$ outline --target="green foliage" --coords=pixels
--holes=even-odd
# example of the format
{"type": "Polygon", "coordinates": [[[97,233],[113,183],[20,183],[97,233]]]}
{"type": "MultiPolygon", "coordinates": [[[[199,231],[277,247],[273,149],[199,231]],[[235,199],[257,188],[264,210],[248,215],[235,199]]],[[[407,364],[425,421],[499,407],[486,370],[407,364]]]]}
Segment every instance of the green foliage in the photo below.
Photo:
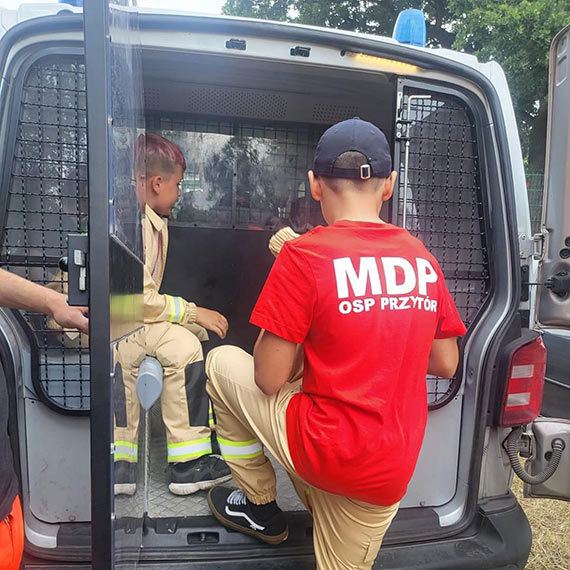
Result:
{"type": "Polygon", "coordinates": [[[425,13],[428,27],[428,43],[433,46],[451,47],[476,54],[482,61],[496,60],[502,65],[508,77],[517,110],[533,116],[537,113],[536,102],[544,101],[547,91],[548,50],[553,37],[570,19],[570,0],[397,0],[375,1],[347,0],[326,1],[320,0],[227,0],[223,10],[225,14],[295,22],[312,25],[390,36],[399,12],[407,8],[419,8],[425,13]]]}
{"type": "Polygon", "coordinates": [[[455,48],[473,53],[482,61],[496,60],[502,67],[507,77],[518,121],[524,156],[530,168],[537,172],[543,171],[545,151],[547,110],[549,46],[557,32],[570,22],[570,3],[566,0],[449,0],[449,5],[456,17],[454,28],[456,35],[455,48]]]}
{"type": "Polygon", "coordinates": [[[345,0],[327,2],[322,0],[227,0],[222,12],[227,14],[285,21],[390,36],[399,12],[407,8],[420,8],[426,16],[428,45],[447,47],[473,53],[483,62],[495,60],[504,68],[509,84],[518,120],[523,148],[529,152],[528,160],[535,170],[540,170],[544,159],[549,47],[554,35],[570,22],[570,0],[379,0],[375,1],[345,0]]]}
{"type": "Polygon", "coordinates": [[[288,13],[295,3],[291,0],[227,0],[222,9],[223,14],[271,20],[284,21],[288,20],[288,13]]]}
{"type": "Polygon", "coordinates": [[[482,61],[496,60],[501,64],[507,76],[517,110],[535,117],[538,105],[546,101],[548,86],[548,74],[549,46],[556,33],[570,21],[570,3],[566,0],[449,0],[449,6],[456,15],[454,26],[456,37],[454,48],[474,53],[482,61]]]}
{"type": "Polygon", "coordinates": [[[399,12],[408,8],[418,8],[424,11],[427,20],[429,41],[430,45],[439,45],[450,47],[455,37],[448,29],[451,22],[451,14],[447,7],[447,0],[391,0],[383,1],[341,0],[327,2],[322,0],[227,0],[223,8],[224,14],[301,23],[311,25],[362,32],[379,35],[390,36],[399,12]]]}

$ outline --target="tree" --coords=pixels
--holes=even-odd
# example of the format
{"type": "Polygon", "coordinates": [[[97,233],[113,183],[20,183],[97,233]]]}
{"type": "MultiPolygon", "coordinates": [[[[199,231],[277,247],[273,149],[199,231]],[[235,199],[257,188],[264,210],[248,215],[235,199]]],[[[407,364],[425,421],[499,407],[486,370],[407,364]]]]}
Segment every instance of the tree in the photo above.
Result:
{"type": "Polygon", "coordinates": [[[288,19],[288,15],[290,11],[294,6],[295,2],[291,0],[227,0],[222,9],[223,14],[270,20],[285,21],[288,19]]]}
{"type": "Polygon", "coordinates": [[[286,21],[390,36],[399,12],[407,8],[420,8],[426,16],[428,45],[453,48],[475,54],[482,61],[496,60],[503,68],[507,76],[518,121],[523,150],[531,171],[538,172],[543,171],[546,136],[548,63],[549,46],[555,34],[570,21],[570,8],[567,0],[379,0],[375,1],[345,0],[326,2],[322,0],[227,0],[223,10],[225,14],[286,21]]]}
{"type": "Polygon", "coordinates": [[[508,80],[519,125],[524,151],[528,151],[528,165],[531,172],[543,172],[546,136],[549,46],[556,33],[570,21],[570,6],[567,0],[504,0],[500,2],[493,0],[449,0],[449,5],[456,18],[454,25],[456,36],[454,47],[473,53],[482,61],[496,60],[503,68],[508,80]],[[528,139],[523,135],[528,132],[528,139]]]}
{"type": "Polygon", "coordinates": [[[301,23],[311,25],[355,31],[379,35],[391,35],[398,13],[407,8],[420,8],[426,16],[431,45],[450,47],[456,36],[446,28],[451,22],[451,15],[447,7],[447,0],[392,0],[382,1],[340,0],[328,2],[321,0],[227,0],[223,8],[224,14],[301,23]]]}

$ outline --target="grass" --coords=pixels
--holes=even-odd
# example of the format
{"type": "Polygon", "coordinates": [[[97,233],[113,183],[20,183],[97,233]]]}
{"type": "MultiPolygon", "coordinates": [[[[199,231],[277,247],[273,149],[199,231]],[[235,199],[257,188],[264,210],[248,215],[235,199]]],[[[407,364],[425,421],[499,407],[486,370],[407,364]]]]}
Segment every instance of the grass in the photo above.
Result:
{"type": "Polygon", "coordinates": [[[527,565],[524,570],[570,570],[570,502],[545,499],[523,499],[523,484],[516,476],[513,485],[513,490],[526,514],[532,528],[533,542],[527,565]]]}

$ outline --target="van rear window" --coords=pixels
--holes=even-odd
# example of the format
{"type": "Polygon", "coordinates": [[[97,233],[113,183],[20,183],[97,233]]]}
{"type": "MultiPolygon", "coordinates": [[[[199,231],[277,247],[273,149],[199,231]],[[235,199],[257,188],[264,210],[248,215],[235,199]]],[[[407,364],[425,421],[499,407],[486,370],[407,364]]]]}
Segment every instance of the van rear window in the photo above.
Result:
{"type": "Polygon", "coordinates": [[[308,191],[307,172],[311,167],[315,147],[325,127],[313,125],[253,123],[242,120],[221,120],[192,117],[177,118],[150,115],[147,119],[146,130],[153,130],[178,144],[185,152],[187,168],[182,185],[182,197],[173,210],[173,220],[201,227],[236,228],[254,230],[270,230],[283,225],[302,226],[307,223],[323,224],[318,205],[311,199],[308,191]]]}

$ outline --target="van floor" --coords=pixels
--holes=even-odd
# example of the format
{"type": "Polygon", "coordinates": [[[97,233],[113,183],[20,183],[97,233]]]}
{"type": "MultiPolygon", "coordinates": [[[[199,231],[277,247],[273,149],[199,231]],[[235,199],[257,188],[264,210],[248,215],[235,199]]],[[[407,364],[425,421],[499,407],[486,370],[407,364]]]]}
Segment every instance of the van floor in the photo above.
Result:
{"type": "MultiPolygon", "coordinates": [[[[145,504],[145,475],[143,469],[139,469],[137,485],[137,491],[133,497],[122,495],[117,496],[115,500],[116,513],[117,517],[126,516],[135,516],[146,511],[151,518],[183,517],[207,515],[211,514],[206,499],[207,491],[202,491],[186,496],[173,495],[168,488],[168,469],[166,451],[166,440],[164,426],[161,419],[159,406],[154,405],[150,413],[150,433],[148,453],[148,462],[149,466],[147,479],[148,491],[145,504]]],[[[299,511],[304,509],[286,472],[273,457],[268,454],[276,472],[278,495],[278,503],[281,509],[287,511],[299,511]]],[[[235,486],[235,483],[231,480],[223,485],[235,486]]],[[[140,439],[139,450],[142,448],[143,438],[140,439]]],[[[141,420],[141,432],[144,426],[141,420]]]]}

